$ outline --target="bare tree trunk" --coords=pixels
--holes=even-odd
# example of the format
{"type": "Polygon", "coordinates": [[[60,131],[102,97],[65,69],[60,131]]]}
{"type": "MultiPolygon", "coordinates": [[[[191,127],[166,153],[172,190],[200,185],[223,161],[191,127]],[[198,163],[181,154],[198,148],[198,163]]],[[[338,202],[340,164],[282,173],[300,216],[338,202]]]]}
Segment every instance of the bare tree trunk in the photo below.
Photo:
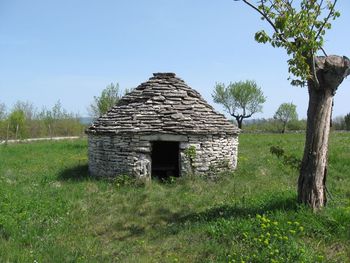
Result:
{"type": "Polygon", "coordinates": [[[18,134],[19,126],[17,123],[16,128],[15,134],[15,138],[17,141],[18,134]]]}
{"type": "Polygon", "coordinates": [[[332,105],[333,97],[338,87],[346,76],[350,74],[350,60],[345,57],[333,56],[316,58],[317,74],[319,83],[318,87],[311,79],[308,83],[309,97],[309,106],[307,116],[307,123],[306,138],[303,158],[298,183],[298,198],[299,202],[309,205],[314,211],[324,207],[327,201],[326,192],[326,185],[328,154],[328,145],[330,126],[330,121],[332,110],[332,105]]]}
{"type": "Polygon", "coordinates": [[[322,208],[327,202],[325,184],[326,183],[327,167],[328,143],[330,127],[330,121],[332,106],[333,95],[331,90],[321,87],[316,90],[312,85],[309,89],[309,105],[307,117],[307,122],[306,139],[303,158],[300,173],[298,184],[298,200],[303,203],[307,204],[314,209],[322,208]]]}
{"type": "Polygon", "coordinates": [[[237,118],[237,122],[239,130],[240,129],[242,129],[242,125],[243,119],[237,118]]]}

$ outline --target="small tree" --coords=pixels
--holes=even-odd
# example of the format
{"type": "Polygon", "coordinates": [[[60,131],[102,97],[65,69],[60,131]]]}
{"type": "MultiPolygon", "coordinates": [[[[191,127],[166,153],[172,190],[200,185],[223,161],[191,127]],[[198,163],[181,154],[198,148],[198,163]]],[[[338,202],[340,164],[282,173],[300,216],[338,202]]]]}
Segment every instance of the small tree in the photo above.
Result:
{"type": "Polygon", "coordinates": [[[212,96],[215,102],[223,105],[225,109],[230,115],[236,119],[239,128],[242,128],[243,119],[250,118],[254,114],[262,111],[262,105],[266,100],[261,89],[257,85],[255,81],[243,81],[231,83],[226,87],[223,83],[217,83],[214,92],[212,96]]]}
{"type": "Polygon", "coordinates": [[[274,120],[275,119],[282,123],[282,128],[281,133],[285,133],[286,128],[288,123],[293,120],[297,120],[298,118],[296,110],[296,105],[295,105],[292,103],[284,103],[280,105],[276,112],[274,116],[274,120]]]}
{"type": "Polygon", "coordinates": [[[66,136],[72,134],[76,134],[80,132],[82,127],[79,121],[78,116],[68,112],[62,106],[61,102],[57,101],[51,109],[43,108],[39,114],[39,118],[47,129],[47,133],[49,137],[58,136],[66,136]]]}
{"type": "Polygon", "coordinates": [[[346,130],[350,130],[350,114],[349,112],[346,116],[345,114],[344,120],[345,124],[345,128],[346,130]]]}
{"type": "Polygon", "coordinates": [[[91,116],[95,118],[100,116],[104,114],[112,107],[117,103],[122,96],[121,96],[118,83],[116,84],[110,83],[112,84],[108,85],[105,89],[103,89],[100,96],[94,96],[94,101],[89,106],[88,110],[91,116]]]}
{"type": "Polygon", "coordinates": [[[309,104],[307,115],[307,125],[305,145],[298,183],[298,201],[308,205],[314,210],[320,209],[327,203],[326,188],[326,183],[328,160],[328,145],[333,99],[337,89],[342,82],[350,73],[350,61],[346,56],[327,55],[323,48],[326,30],[331,28],[331,21],[339,17],[340,13],[334,10],[338,0],[302,0],[298,1],[288,0],[240,0],[254,10],[271,26],[272,32],[268,33],[263,30],[259,31],[255,34],[255,41],[262,43],[269,43],[274,47],[283,47],[290,57],[287,62],[289,71],[293,76],[292,85],[308,85],[309,104]],[[324,56],[320,56],[317,52],[322,52],[324,56]]]}
{"type": "Polygon", "coordinates": [[[15,139],[19,138],[18,137],[19,135],[22,139],[24,137],[25,133],[25,123],[26,119],[25,112],[22,110],[18,110],[14,109],[9,115],[8,117],[8,121],[10,126],[10,130],[15,134],[15,139]]]}
{"type": "Polygon", "coordinates": [[[31,120],[34,118],[35,118],[37,110],[36,109],[32,102],[26,101],[27,102],[21,101],[17,101],[14,105],[12,110],[15,111],[21,111],[24,113],[26,121],[27,120],[31,120]]]}

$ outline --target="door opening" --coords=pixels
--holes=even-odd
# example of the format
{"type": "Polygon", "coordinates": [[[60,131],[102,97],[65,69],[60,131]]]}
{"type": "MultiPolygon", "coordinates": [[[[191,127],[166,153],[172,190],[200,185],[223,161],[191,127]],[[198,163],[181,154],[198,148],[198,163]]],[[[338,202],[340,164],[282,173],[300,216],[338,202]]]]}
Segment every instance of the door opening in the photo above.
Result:
{"type": "Polygon", "coordinates": [[[152,176],[156,177],[160,179],[165,179],[171,176],[175,177],[179,177],[179,142],[159,141],[154,141],[152,147],[152,176]]]}

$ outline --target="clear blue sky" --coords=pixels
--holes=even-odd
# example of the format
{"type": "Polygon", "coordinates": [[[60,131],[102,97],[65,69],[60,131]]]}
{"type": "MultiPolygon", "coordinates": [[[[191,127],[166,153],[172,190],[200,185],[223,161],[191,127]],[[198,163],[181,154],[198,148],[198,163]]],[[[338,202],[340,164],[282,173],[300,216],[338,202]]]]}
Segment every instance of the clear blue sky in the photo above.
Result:
{"type": "MultiPolygon", "coordinates": [[[[43,106],[52,107],[58,99],[67,110],[87,116],[86,108],[96,95],[111,82],[118,82],[121,88],[132,88],[147,80],[155,72],[174,72],[202,94],[204,98],[222,113],[222,107],[212,102],[211,95],[215,83],[254,79],[261,87],[267,97],[263,114],[256,114],[254,118],[271,117],[281,103],[290,102],[297,104],[299,116],[305,118],[307,106],[307,89],[292,87],[288,83],[287,58],[283,49],[274,49],[269,46],[256,43],[253,37],[256,31],[263,28],[268,28],[255,12],[242,3],[231,0],[214,1],[210,0],[147,0],[103,0],[99,1],[87,0],[62,0],[58,1],[42,0],[0,0],[0,101],[6,104],[9,108],[18,100],[33,102],[39,109],[43,106]]],[[[330,54],[346,55],[350,57],[350,0],[340,0],[338,6],[342,16],[333,23],[333,27],[326,35],[325,49],[330,54]]],[[[350,82],[347,78],[340,87],[335,99],[334,116],[350,113],[350,82]]]]}

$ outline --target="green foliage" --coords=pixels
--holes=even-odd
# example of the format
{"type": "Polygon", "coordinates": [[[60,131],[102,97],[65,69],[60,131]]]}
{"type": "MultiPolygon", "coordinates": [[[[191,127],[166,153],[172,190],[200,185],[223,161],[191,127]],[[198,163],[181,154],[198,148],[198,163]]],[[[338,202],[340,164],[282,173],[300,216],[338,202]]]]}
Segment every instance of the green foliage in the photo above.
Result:
{"type": "Polygon", "coordinates": [[[10,130],[15,134],[15,138],[21,138],[25,137],[26,130],[25,123],[26,118],[25,113],[23,110],[18,109],[13,111],[9,114],[8,121],[10,124],[10,130]]]}
{"type": "Polygon", "coordinates": [[[12,108],[6,119],[2,120],[0,118],[0,141],[6,139],[19,139],[43,137],[64,136],[82,135],[84,127],[80,122],[78,116],[72,113],[69,113],[64,109],[59,101],[50,109],[43,108],[39,113],[31,102],[26,102],[18,101],[12,108]]]}
{"type": "Polygon", "coordinates": [[[291,120],[287,125],[287,129],[291,131],[299,131],[306,130],[306,120],[291,120]]]}
{"type": "MultiPolygon", "coordinates": [[[[288,262],[292,263],[297,262],[302,262],[310,259],[305,255],[306,249],[306,245],[299,241],[303,238],[304,228],[298,221],[279,222],[271,219],[264,215],[257,214],[252,223],[253,224],[252,229],[253,231],[241,233],[242,246],[246,246],[250,250],[242,251],[239,256],[237,253],[227,256],[229,262],[269,262],[273,263],[282,262],[288,262]]],[[[319,258],[317,256],[315,263],[319,258]]]]}
{"type": "Polygon", "coordinates": [[[279,146],[271,146],[270,149],[270,151],[272,155],[276,155],[279,159],[282,159],[283,164],[292,168],[299,170],[301,166],[301,160],[295,156],[293,155],[286,154],[284,150],[279,146]]]}
{"type": "Polygon", "coordinates": [[[299,1],[285,0],[276,0],[272,1],[268,0],[256,1],[256,5],[252,4],[249,0],[241,0],[246,4],[253,8],[260,14],[262,19],[267,21],[273,30],[271,34],[263,30],[258,31],[255,35],[255,40],[260,43],[269,43],[274,47],[283,47],[291,58],[288,60],[289,72],[297,78],[292,80],[292,85],[305,85],[306,80],[311,79],[317,82],[316,76],[314,72],[314,58],[317,52],[321,50],[324,43],[324,37],[327,29],[331,28],[331,21],[340,16],[339,12],[334,10],[337,0],[332,1],[314,0],[316,1],[304,0],[299,1]]]}
{"type": "Polygon", "coordinates": [[[80,124],[78,116],[77,116],[72,113],[68,113],[62,106],[61,102],[57,101],[54,106],[50,109],[43,108],[41,112],[39,113],[37,118],[44,124],[46,130],[45,132],[45,136],[51,136],[49,137],[57,136],[80,135],[82,132],[83,126],[80,124]]]}
{"type": "MultiPolygon", "coordinates": [[[[261,132],[280,133],[281,131],[281,123],[275,119],[256,119],[251,122],[247,123],[244,129],[244,131],[249,132],[261,132]]],[[[285,129],[291,132],[298,132],[306,130],[306,120],[292,120],[288,122],[285,129]]]]}
{"type": "Polygon", "coordinates": [[[250,118],[254,114],[262,111],[262,105],[266,100],[261,89],[257,85],[255,81],[243,81],[231,83],[226,87],[224,83],[217,83],[214,92],[212,96],[215,102],[223,105],[225,110],[232,116],[236,119],[240,128],[241,128],[242,120],[246,118],[250,118]]]}
{"type": "Polygon", "coordinates": [[[186,148],[184,152],[187,158],[193,162],[195,160],[196,156],[196,147],[193,145],[189,146],[188,148],[186,148]]]}
{"type": "Polygon", "coordinates": [[[118,175],[113,179],[112,180],[116,186],[117,188],[124,187],[137,187],[144,186],[144,184],[145,182],[139,179],[126,174],[120,174],[122,175],[118,175]]]}
{"type": "Polygon", "coordinates": [[[21,101],[17,101],[12,108],[12,112],[19,111],[23,112],[26,120],[30,120],[33,119],[36,113],[36,109],[32,102],[26,101],[27,102],[21,101]]]}
{"type": "Polygon", "coordinates": [[[275,155],[279,158],[280,158],[284,156],[284,152],[283,148],[282,148],[279,146],[271,146],[270,149],[271,154],[275,155]]]}
{"type": "Polygon", "coordinates": [[[184,154],[185,152],[185,155],[189,161],[190,164],[191,174],[190,173],[191,176],[194,175],[195,171],[195,168],[193,164],[197,154],[196,151],[196,147],[193,145],[189,146],[189,147],[185,149],[184,154]]]}
{"type": "Polygon", "coordinates": [[[281,122],[282,126],[281,132],[284,133],[286,129],[287,125],[290,121],[297,120],[298,118],[298,116],[296,110],[296,105],[295,105],[292,103],[285,103],[281,104],[274,115],[274,119],[279,120],[277,121],[281,122]]]}
{"type": "Polygon", "coordinates": [[[114,84],[112,83],[109,85],[104,89],[102,91],[100,96],[94,96],[94,101],[89,107],[89,111],[91,115],[92,116],[96,118],[104,114],[119,101],[122,96],[120,94],[119,85],[118,83],[114,84]]]}
{"type": "Polygon", "coordinates": [[[288,153],[301,154],[304,141],[302,134],[240,134],[240,141],[238,166],[234,173],[215,181],[196,177],[179,178],[172,184],[159,183],[155,181],[142,187],[136,187],[126,179],[118,187],[114,181],[88,177],[86,140],[35,143],[0,146],[0,262],[147,262],[151,261],[158,262],[225,262],[250,258],[258,251],[258,258],[251,262],[269,262],[267,256],[273,251],[276,258],[291,256],[303,251],[296,262],[349,262],[350,197],[350,162],[350,135],[346,133],[332,133],[330,141],[328,190],[333,194],[326,209],[314,215],[309,209],[296,205],[295,185],[298,171],[290,169],[269,153],[269,146],[278,145],[288,153]],[[264,242],[270,232],[270,249],[264,242]],[[289,240],[279,240],[279,236],[287,236],[289,240]],[[263,222],[263,216],[270,226],[263,222]],[[265,239],[260,243],[261,234],[265,239]],[[303,231],[297,228],[303,226],[303,231]]]}
{"type": "Polygon", "coordinates": [[[345,127],[346,130],[350,130],[350,113],[346,114],[348,115],[345,115],[344,119],[345,127]]]}
{"type": "Polygon", "coordinates": [[[284,103],[280,105],[276,112],[274,116],[274,119],[276,119],[286,123],[290,121],[291,120],[297,120],[298,118],[298,116],[296,110],[296,105],[295,105],[292,103],[284,103]]]}

